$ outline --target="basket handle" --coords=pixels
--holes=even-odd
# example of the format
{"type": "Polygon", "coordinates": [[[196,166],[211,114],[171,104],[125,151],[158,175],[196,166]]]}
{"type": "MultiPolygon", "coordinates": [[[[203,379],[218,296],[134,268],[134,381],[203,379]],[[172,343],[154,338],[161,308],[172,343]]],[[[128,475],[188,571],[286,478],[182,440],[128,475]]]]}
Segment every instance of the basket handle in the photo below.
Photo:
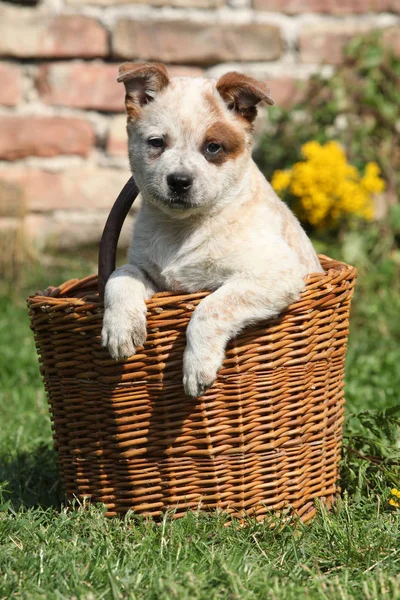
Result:
{"type": "Polygon", "coordinates": [[[104,228],[99,246],[98,261],[98,288],[100,299],[103,300],[105,288],[108,279],[115,269],[116,265],[116,254],[117,246],[122,226],[131,207],[139,192],[139,191],[132,176],[126,184],[118,196],[110,212],[104,228]]]}

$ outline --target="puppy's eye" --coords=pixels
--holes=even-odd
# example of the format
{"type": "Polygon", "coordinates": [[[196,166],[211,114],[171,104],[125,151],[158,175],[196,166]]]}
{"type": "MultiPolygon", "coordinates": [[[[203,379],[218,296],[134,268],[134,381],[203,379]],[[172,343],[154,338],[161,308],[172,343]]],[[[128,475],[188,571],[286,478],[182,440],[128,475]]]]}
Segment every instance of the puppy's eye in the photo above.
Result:
{"type": "Polygon", "coordinates": [[[160,137],[152,137],[147,140],[148,145],[152,147],[152,148],[156,148],[159,149],[164,147],[164,139],[160,137]]]}
{"type": "Polygon", "coordinates": [[[215,142],[211,142],[207,144],[206,148],[206,152],[211,155],[215,155],[219,153],[222,150],[222,146],[219,144],[215,142]]]}

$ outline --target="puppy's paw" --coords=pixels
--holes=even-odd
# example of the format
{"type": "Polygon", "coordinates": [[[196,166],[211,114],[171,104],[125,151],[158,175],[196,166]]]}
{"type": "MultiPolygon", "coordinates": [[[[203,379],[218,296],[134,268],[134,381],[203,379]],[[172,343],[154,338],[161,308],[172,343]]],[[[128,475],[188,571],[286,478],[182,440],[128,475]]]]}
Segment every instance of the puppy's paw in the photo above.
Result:
{"type": "Polygon", "coordinates": [[[105,310],[101,338],[103,347],[107,347],[109,352],[113,359],[120,360],[125,359],[135,354],[137,347],[142,346],[146,340],[147,335],[146,326],[146,318],[145,313],[139,310],[131,311],[115,310],[109,308],[105,310]]]}
{"type": "Polygon", "coordinates": [[[213,384],[217,376],[218,371],[222,363],[222,358],[215,356],[210,356],[205,352],[198,355],[193,349],[186,348],[184,356],[183,377],[183,384],[186,395],[193,398],[201,397],[213,384]]]}

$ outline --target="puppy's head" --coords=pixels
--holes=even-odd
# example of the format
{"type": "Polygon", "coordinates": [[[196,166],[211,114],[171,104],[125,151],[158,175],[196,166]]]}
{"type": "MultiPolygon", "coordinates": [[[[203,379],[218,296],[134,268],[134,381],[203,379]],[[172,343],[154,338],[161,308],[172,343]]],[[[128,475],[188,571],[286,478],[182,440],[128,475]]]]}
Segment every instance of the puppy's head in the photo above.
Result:
{"type": "Polygon", "coordinates": [[[121,66],[118,81],[123,82],[126,89],[126,107],[128,118],[129,156],[132,171],[144,198],[173,216],[183,218],[197,212],[209,211],[213,207],[218,207],[240,182],[250,159],[252,136],[252,125],[257,113],[257,106],[260,102],[273,103],[264,84],[244,75],[234,72],[228,73],[216,81],[199,78],[181,77],[170,79],[164,66],[157,63],[136,64],[126,63],[121,66]]]}

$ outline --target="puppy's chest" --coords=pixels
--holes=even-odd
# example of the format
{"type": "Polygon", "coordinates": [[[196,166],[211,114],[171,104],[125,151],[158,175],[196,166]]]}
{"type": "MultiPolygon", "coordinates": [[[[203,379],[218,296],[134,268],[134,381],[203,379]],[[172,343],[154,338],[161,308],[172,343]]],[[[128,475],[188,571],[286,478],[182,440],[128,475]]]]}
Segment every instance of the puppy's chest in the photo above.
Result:
{"type": "Polygon", "coordinates": [[[231,270],[207,242],[199,243],[190,239],[183,242],[176,240],[170,239],[158,244],[153,244],[146,254],[144,267],[160,289],[187,292],[193,292],[203,290],[213,290],[221,286],[231,273],[231,270]]]}

